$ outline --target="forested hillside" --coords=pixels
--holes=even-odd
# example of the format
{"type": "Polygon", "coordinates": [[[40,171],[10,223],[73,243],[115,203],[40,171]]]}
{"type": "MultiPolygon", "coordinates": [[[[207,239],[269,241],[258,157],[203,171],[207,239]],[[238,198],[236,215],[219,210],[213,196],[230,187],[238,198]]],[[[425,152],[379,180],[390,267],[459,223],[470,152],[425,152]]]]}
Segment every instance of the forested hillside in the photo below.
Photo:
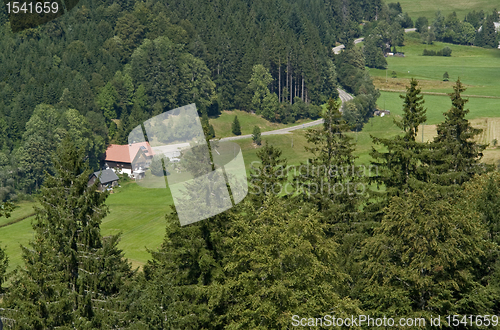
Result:
{"type": "MultiPolygon", "coordinates": [[[[363,20],[372,20],[388,9],[379,1],[303,1],[287,0],[265,1],[223,0],[212,1],[101,1],[85,0],[64,16],[43,25],[12,34],[5,10],[0,10],[0,165],[3,170],[1,199],[5,200],[19,193],[32,193],[42,183],[44,171],[53,172],[48,156],[66,134],[72,135],[88,153],[93,168],[98,170],[100,158],[109,142],[125,143],[130,129],[154,114],[195,102],[200,112],[213,116],[224,110],[239,109],[256,112],[271,121],[288,122],[305,117],[318,117],[318,109],[308,107],[325,103],[328,99],[337,97],[338,74],[331,48],[337,42],[345,42],[360,35],[359,23],[363,20]],[[261,72],[255,71],[257,65],[263,65],[261,72]]],[[[358,103],[366,117],[370,115],[378,96],[358,57],[356,67],[342,73],[340,81],[351,92],[365,95],[363,101],[358,103]]]]}

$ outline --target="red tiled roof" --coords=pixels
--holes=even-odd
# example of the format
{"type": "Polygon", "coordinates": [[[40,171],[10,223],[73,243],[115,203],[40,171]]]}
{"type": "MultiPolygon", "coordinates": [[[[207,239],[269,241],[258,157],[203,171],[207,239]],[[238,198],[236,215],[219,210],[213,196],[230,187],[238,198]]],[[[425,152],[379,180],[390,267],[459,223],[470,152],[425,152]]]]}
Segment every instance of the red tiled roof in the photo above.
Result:
{"type": "Polygon", "coordinates": [[[155,154],[154,153],[151,147],[148,142],[140,142],[142,143],[137,143],[126,145],[120,145],[112,144],[107,148],[106,153],[105,161],[111,161],[127,163],[131,163],[137,154],[137,153],[141,147],[145,147],[147,149],[143,150],[146,156],[151,157],[155,154]]]}

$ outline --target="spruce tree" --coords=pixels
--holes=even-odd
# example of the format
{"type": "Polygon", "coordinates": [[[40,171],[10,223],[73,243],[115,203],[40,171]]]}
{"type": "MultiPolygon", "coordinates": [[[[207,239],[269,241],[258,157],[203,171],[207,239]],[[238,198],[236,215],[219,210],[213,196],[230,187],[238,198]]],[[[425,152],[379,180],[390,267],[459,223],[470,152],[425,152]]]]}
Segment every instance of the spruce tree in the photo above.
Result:
{"type": "MultiPolygon", "coordinates": [[[[482,213],[483,219],[488,228],[490,240],[500,245],[500,193],[498,187],[498,177],[493,175],[489,175],[487,179],[486,185],[484,185],[480,196],[477,200],[477,204],[478,210],[482,213]]],[[[477,193],[477,190],[474,191],[477,193]]]]}
{"type": "Polygon", "coordinates": [[[422,145],[416,141],[418,126],[426,121],[426,110],[423,105],[424,101],[417,81],[413,78],[407,88],[407,94],[399,96],[404,99],[403,114],[401,121],[394,121],[397,126],[402,129],[403,134],[390,139],[372,137],[373,142],[384,147],[388,151],[381,151],[372,147],[372,151],[370,154],[375,160],[372,164],[376,166],[378,174],[372,178],[377,184],[385,186],[386,190],[386,195],[397,195],[401,192],[407,192],[412,189],[412,183],[415,183],[414,179],[421,178],[419,166],[419,156],[422,145]]]}
{"type": "Polygon", "coordinates": [[[282,151],[278,148],[268,144],[267,140],[263,147],[258,150],[256,154],[259,159],[259,166],[255,166],[251,163],[250,174],[251,178],[249,184],[249,192],[250,198],[258,203],[264,199],[266,194],[272,194],[274,190],[279,194],[283,188],[283,183],[288,180],[286,169],[287,165],[287,160],[281,157],[282,151]]]}
{"type": "Polygon", "coordinates": [[[116,298],[124,285],[124,281],[132,275],[129,265],[123,261],[123,255],[117,247],[119,235],[102,238],[100,231],[100,224],[108,209],[104,203],[108,193],[97,192],[97,183],[90,187],[87,186],[90,171],[87,164],[82,161],[83,157],[82,152],[78,151],[68,135],[63,141],[54,160],[55,175],[48,175],[40,195],[40,207],[36,209],[36,218],[33,223],[34,239],[28,247],[21,247],[26,267],[17,269],[3,304],[10,313],[9,318],[16,320],[14,329],[48,329],[60,327],[83,329],[108,329],[121,323],[120,319],[123,314],[119,312],[120,308],[116,298]]]}
{"type": "Polygon", "coordinates": [[[4,217],[9,218],[14,208],[14,205],[10,202],[5,202],[0,204],[0,217],[4,217]]]}
{"type": "Polygon", "coordinates": [[[324,311],[335,310],[335,315],[358,314],[357,303],[344,296],[340,293],[347,284],[348,277],[338,266],[340,258],[337,253],[339,245],[328,237],[328,226],[315,206],[284,199],[271,194],[266,196],[262,203],[254,204],[249,203],[244,210],[245,216],[234,216],[223,243],[225,253],[223,258],[224,281],[212,287],[213,296],[220,297],[220,302],[216,305],[220,311],[221,328],[230,329],[289,329],[292,315],[320,315],[324,311]]]}
{"type": "Polygon", "coordinates": [[[358,298],[363,302],[362,308],[373,315],[398,315],[408,317],[416,316],[428,319],[432,315],[441,315],[479,313],[489,313],[490,302],[485,287],[476,275],[476,270],[481,264],[481,259],[495,247],[492,243],[485,240],[486,229],[476,212],[466,205],[465,201],[441,194],[435,185],[428,185],[422,190],[418,190],[402,196],[392,198],[380,226],[376,228],[374,236],[366,241],[364,246],[362,267],[365,273],[365,280],[357,283],[362,293],[358,298]]]}
{"type": "MultiPolygon", "coordinates": [[[[342,117],[340,110],[341,103],[330,98],[326,111],[323,116],[324,121],[323,127],[306,131],[306,139],[312,146],[305,149],[313,154],[307,163],[308,169],[307,174],[299,175],[300,186],[309,194],[308,198],[318,205],[319,210],[323,212],[332,223],[344,223],[354,219],[352,214],[356,212],[358,200],[365,191],[365,185],[361,182],[354,164],[355,158],[353,154],[355,147],[351,137],[346,134],[350,131],[350,126],[342,117]]],[[[364,175],[364,171],[359,174],[364,175]]]]}
{"type": "Polygon", "coordinates": [[[258,145],[261,145],[261,132],[259,127],[257,126],[255,126],[253,130],[252,138],[254,143],[258,145]]]}
{"type": "MultiPolygon", "coordinates": [[[[4,282],[6,278],[6,273],[8,266],[8,257],[0,245],[0,293],[4,292],[3,291],[2,285],[4,282]]],[[[13,208],[13,204],[9,202],[5,202],[0,204],[0,218],[5,216],[6,218],[10,217],[10,213],[12,212],[13,208]]]]}
{"type": "Polygon", "coordinates": [[[481,133],[481,129],[474,128],[465,117],[470,111],[464,107],[469,100],[462,98],[461,94],[465,89],[459,78],[454,87],[454,92],[449,94],[452,102],[452,107],[444,115],[446,120],[437,126],[437,135],[434,140],[432,146],[433,151],[427,158],[426,162],[429,166],[430,180],[443,186],[447,186],[455,184],[461,184],[469,179],[476,173],[484,172],[486,168],[480,164],[482,152],[487,146],[473,141],[474,137],[481,133]]]}
{"type": "Polygon", "coordinates": [[[5,277],[8,266],[8,257],[0,245],[0,293],[4,292],[3,291],[2,285],[4,282],[6,278],[7,277],[5,277]]]}
{"type": "Polygon", "coordinates": [[[241,135],[241,127],[238,119],[236,115],[235,118],[232,124],[232,133],[235,135],[241,135]]]}

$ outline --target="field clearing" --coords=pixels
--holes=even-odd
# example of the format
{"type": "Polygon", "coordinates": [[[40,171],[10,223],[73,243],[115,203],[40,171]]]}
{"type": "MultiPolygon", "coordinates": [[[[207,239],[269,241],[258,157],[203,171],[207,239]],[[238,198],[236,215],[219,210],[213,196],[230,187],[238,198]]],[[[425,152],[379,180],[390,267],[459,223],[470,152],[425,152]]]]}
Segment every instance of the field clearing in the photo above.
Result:
{"type": "MultiPolygon", "coordinates": [[[[21,220],[33,215],[34,211],[33,206],[35,205],[33,202],[23,201],[15,204],[15,207],[13,212],[11,212],[11,216],[8,218],[4,217],[0,217],[0,228],[2,227],[21,220]]],[[[1,241],[1,237],[0,235],[0,239],[1,241]]]]}
{"type": "Polygon", "coordinates": [[[215,118],[210,118],[209,121],[213,126],[216,134],[216,138],[219,138],[235,136],[232,132],[232,125],[235,116],[238,116],[241,128],[241,135],[253,134],[254,126],[258,126],[262,132],[274,130],[293,126],[312,121],[312,119],[303,119],[299,120],[294,123],[283,124],[279,123],[273,123],[266,120],[259,115],[239,110],[233,110],[231,111],[223,111],[219,117],[215,118]]]}
{"type": "MultiPolygon", "coordinates": [[[[480,118],[489,118],[500,117],[500,99],[484,98],[474,98],[470,97],[466,106],[470,111],[466,118],[470,120],[480,118]]],[[[427,120],[426,124],[437,124],[441,122],[445,119],[443,113],[447,111],[451,108],[451,101],[449,96],[433,95],[424,95],[424,106],[427,110],[427,120]]],[[[381,109],[391,110],[391,114],[402,115],[403,100],[398,96],[405,94],[394,92],[381,92],[381,95],[377,102],[377,106],[381,109]]]]}
{"type": "Polygon", "coordinates": [[[436,42],[432,45],[421,44],[417,39],[406,38],[404,47],[398,47],[398,51],[404,52],[406,57],[387,57],[388,70],[374,69],[369,69],[370,75],[374,77],[375,86],[382,90],[404,90],[405,82],[412,78],[421,81],[423,91],[428,92],[447,93],[451,92],[451,85],[459,78],[468,90],[463,94],[470,95],[500,97],[500,54],[500,49],[485,49],[472,46],[455,45],[446,43],[436,42]],[[421,56],[425,48],[431,50],[438,50],[449,46],[452,50],[452,57],[434,56],[421,56]],[[449,82],[443,82],[443,75],[447,71],[449,75],[449,82]],[[390,77],[393,71],[397,73],[397,78],[390,77]]]}
{"type": "Polygon", "coordinates": [[[146,249],[156,249],[160,246],[165,234],[165,216],[170,210],[170,205],[173,204],[169,189],[147,188],[141,187],[134,182],[125,183],[121,188],[115,189],[116,193],[109,195],[106,203],[109,207],[109,214],[103,219],[101,227],[103,236],[122,233],[122,235],[119,247],[124,250],[125,256],[131,262],[133,267],[143,266],[150,256],[146,249]]]}
{"type": "Polygon", "coordinates": [[[497,0],[477,0],[473,1],[457,0],[454,1],[450,0],[442,0],[438,1],[428,0],[397,0],[401,5],[404,12],[408,12],[408,13],[414,22],[418,17],[423,16],[428,18],[430,23],[432,23],[436,11],[440,10],[445,17],[454,11],[456,12],[459,19],[462,20],[468,12],[475,10],[478,11],[482,10],[488,12],[496,8],[500,10],[500,6],[497,0]]]}

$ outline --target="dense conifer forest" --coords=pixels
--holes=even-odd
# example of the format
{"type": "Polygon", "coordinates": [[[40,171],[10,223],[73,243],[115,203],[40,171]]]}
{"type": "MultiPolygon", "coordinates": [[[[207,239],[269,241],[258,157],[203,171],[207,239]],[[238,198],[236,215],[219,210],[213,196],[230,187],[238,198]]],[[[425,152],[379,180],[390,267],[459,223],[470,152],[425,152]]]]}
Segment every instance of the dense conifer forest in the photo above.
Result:
{"type": "Polygon", "coordinates": [[[188,1],[104,1],[83,1],[66,15],[38,27],[15,33],[11,32],[5,11],[0,11],[0,63],[0,130],[1,166],[7,166],[17,179],[1,178],[5,182],[0,199],[5,200],[19,193],[31,193],[38,189],[43,179],[43,171],[51,168],[48,155],[67,132],[86,148],[92,168],[99,169],[98,161],[109,142],[124,144],[131,129],[153,115],[194,102],[200,112],[216,117],[222,110],[240,109],[261,114],[268,120],[287,123],[300,118],[316,118],[320,115],[317,106],[336,96],[339,81],[348,91],[360,95],[358,106],[366,120],[374,108],[378,95],[364,69],[362,54],[354,52],[349,58],[337,59],[341,66],[337,68],[330,48],[337,42],[343,42],[360,35],[359,23],[364,19],[373,19],[385,9],[380,1],[316,1],[312,3],[303,1],[217,1],[210,2],[188,1]],[[39,118],[51,118],[43,122],[39,118]],[[11,169],[9,164],[19,165],[11,169]]]}
{"type": "MultiPolygon", "coordinates": [[[[370,172],[356,162],[355,142],[350,131],[361,129],[374,112],[379,93],[365,67],[386,67],[384,53],[404,43],[404,29],[415,25],[398,3],[386,4],[376,0],[239,0],[105,1],[83,0],[70,12],[42,26],[12,33],[5,11],[0,13],[0,218],[10,216],[14,202],[29,197],[38,201],[32,226],[34,236],[22,250],[23,265],[8,272],[9,258],[0,239],[0,323],[7,329],[284,329],[328,327],[333,315],[343,321],[367,314],[378,320],[388,318],[412,320],[412,328],[430,329],[432,319],[440,315],[442,328],[476,329],[481,325],[497,327],[500,313],[500,176],[493,166],[480,163],[486,146],[475,138],[482,132],[469,123],[465,85],[458,78],[449,92],[449,107],[444,113],[435,138],[425,142],[417,141],[419,127],[428,117],[420,82],[412,78],[401,97],[403,116],[394,120],[402,134],[386,138],[372,137],[370,172]],[[100,227],[109,211],[106,201],[110,193],[97,191],[98,181],[88,187],[89,175],[102,167],[102,156],[110,143],[127,144],[129,131],[151,117],[190,103],[196,103],[207,140],[218,136],[208,121],[227,109],[254,112],[271,122],[290,123],[302,118],[323,119],[323,123],[304,132],[309,156],[305,163],[312,171],[289,174],[283,151],[264,140],[257,125],[252,136],[259,162],[250,169],[248,196],[236,206],[208,219],[181,227],[174,205],[165,218],[165,240],[142,269],[133,269],[118,246],[120,235],[103,236],[100,227]],[[351,93],[355,97],[342,108],[337,87],[351,93]],[[336,56],[331,50],[340,42],[346,48],[336,56]],[[353,40],[364,35],[364,47],[355,46],[353,40]],[[458,324],[447,316],[460,315],[458,324]]],[[[476,41],[487,47],[494,15],[483,15],[484,32],[476,31],[476,41]]],[[[424,40],[437,30],[438,18],[430,30],[422,19],[418,26],[424,40]]],[[[241,135],[241,122],[235,115],[231,128],[234,135],[241,135]]],[[[163,176],[162,159],[151,166],[163,176]]],[[[474,27],[477,12],[465,18],[474,27]]],[[[195,171],[200,164],[186,164],[187,171],[195,171]]],[[[352,328],[376,328],[366,323],[352,328]]]]}

